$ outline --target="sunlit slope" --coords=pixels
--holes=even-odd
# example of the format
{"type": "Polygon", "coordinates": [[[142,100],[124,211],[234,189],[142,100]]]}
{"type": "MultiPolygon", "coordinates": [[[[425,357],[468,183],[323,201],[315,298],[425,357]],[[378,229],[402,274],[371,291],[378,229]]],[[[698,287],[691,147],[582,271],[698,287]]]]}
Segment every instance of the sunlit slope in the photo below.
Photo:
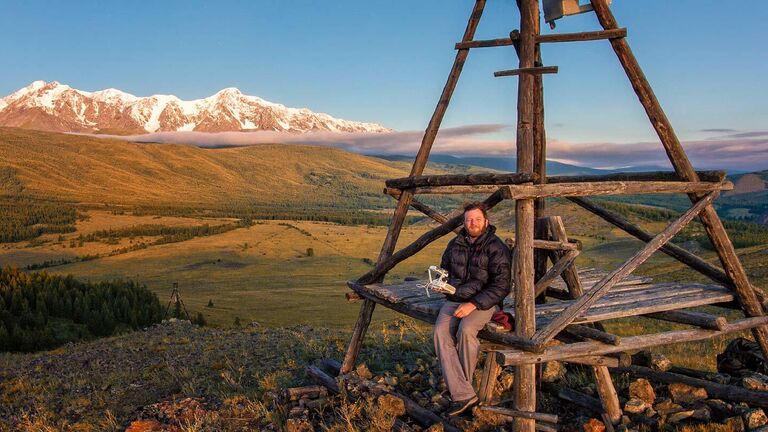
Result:
{"type": "Polygon", "coordinates": [[[4,177],[0,183],[0,194],[17,193],[20,185],[25,194],[84,202],[99,202],[121,204],[201,205],[228,202],[291,205],[328,205],[353,208],[391,205],[390,199],[381,193],[384,179],[407,176],[409,164],[367,157],[331,148],[309,146],[272,144],[238,148],[204,149],[188,145],[162,144],[139,144],[107,139],[0,127],[0,173],[4,177]]]}

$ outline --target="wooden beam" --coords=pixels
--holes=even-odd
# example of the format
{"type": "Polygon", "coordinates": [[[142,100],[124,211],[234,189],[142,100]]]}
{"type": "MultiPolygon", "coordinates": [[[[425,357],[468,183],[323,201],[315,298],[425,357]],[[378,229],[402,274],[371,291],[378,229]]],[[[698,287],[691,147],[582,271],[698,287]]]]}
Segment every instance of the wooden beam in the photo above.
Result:
{"type": "Polygon", "coordinates": [[[537,420],[543,422],[557,424],[559,420],[557,415],[542,413],[515,410],[507,408],[486,406],[482,406],[480,410],[495,414],[498,414],[503,416],[524,418],[537,420]]]}
{"type": "Polygon", "coordinates": [[[522,364],[533,364],[557,360],[568,361],[569,358],[576,358],[588,355],[603,355],[620,352],[629,351],[676,343],[710,339],[768,324],[768,317],[751,317],[737,320],[728,323],[723,330],[695,329],[676,330],[646,335],[623,337],[620,345],[616,346],[596,341],[589,341],[551,346],[540,353],[536,353],[519,350],[502,350],[497,352],[500,364],[507,366],[522,364]]]}
{"type": "Polygon", "coordinates": [[[573,335],[583,338],[594,340],[613,345],[621,345],[621,337],[616,335],[612,334],[583,325],[575,324],[571,324],[564,329],[564,331],[573,335]]]}
{"type": "Polygon", "coordinates": [[[500,185],[526,183],[534,181],[537,175],[530,173],[476,173],[474,174],[456,174],[434,175],[423,175],[385,180],[386,186],[390,188],[403,189],[426,186],[478,185],[492,185],[496,184],[500,185]]]}
{"type": "MultiPolygon", "coordinates": [[[[581,251],[583,247],[582,243],[577,240],[570,240],[565,242],[552,240],[545,240],[534,238],[533,245],[534,249],[540,249],[553,251],[581,251]]],[[[515,242],[513,238],[508,238],[504,241],[511,250],[515,247],[515,242]]]]}
{"type": "Polygon", "coordinates": [[[579,250],[570,250],[562,256],[535,284],[535,294],[537,297],[543,293],[556,278],[560,276],[563,271],[569,266],[573,264],[574,261],[579,254],[579,250]]]}
{"type": "Polygon", "coordinates": [[[525,74],[532,74],[536,75],[549,74],[554,74],[558,73],[558,66],[540,66],[538,67],[522,68],[507,70],[498,71],[494,72],[494,77],[498,77],[519,76],[525,74]]]}
{"type": "MultiPolygon", "coordinates": [[[[439,212],[433,209],[427,205],[419,201],[415,198],[411,198],[411,207],[421,212],[435,221],[441,224],[448,222],[448,218],[439,212]]],[[[393,191],[392,198],[399,199],[401,192],[398,190],[394,190],[390,189],[389,191],[393,191]]],[[[461,228],[458,227],[453,230],[457,235],[460,232],[461,228]]]]}
{"type": "MultiPolygon", "coordinates": [[[[513,276],[515,295],[515,334],[521,338],[531,338],[536,332],[533,248],[534,220],[535,220],[533,199],[516,200],[515,206],[516,244],[513,276]]],[[[517,173],[533,173],[534,138],[533,127],[535,120],[535,102],[534,97],[535,77],[531,74],[523,74],[519,79],[518,85],[516,150],[517,162],[517,173]]],[[[520,12],[520,39],[518,45],[519,68],[523,69],[535,67],[535,56],[536,38],[539,33],[539,7],[538,0],[518,0],[520,12]]],[[[513,388],[514,408],[519,411],[536,412],[536,369],[534,364],[516,366],[513,388]]],[[[535,420],[519,418],[514,419],[514,428],[515,432],[535,432],[535,420]]]]}
{"type": "MultiPolygon", "coordinates": [[[[624,173],[617,173],[602,175],[561,176],[551,176],[547,177],[547,183],[571,183],[590,182],[613,181],[676,181],[680,182],[689,180],[672,171],[658,171],[656,172],[624,173]]],[[[725,171],[696,171],[699,178],[695,181],[712,182],[719,183],[726,179],[725,171]]]]}
{"type": "Polygon", "coordinates": [[[716,316],[700,312],[680,310],[674,311],[660,312],[643,315],[646,317],[666,321],[695,326],[708,329],[719,330],[725,329],[727,322],[726,318],[722,316],[716,316]]]}
{"type": "MultiPolygon", "coordinates": [[[[519,184],[532,182],[555,183],[585,183],[611,181],[650,181],[681,182],[686,181],[674,172],[668,171],[659,172],[623,173],[600,175],[570,176],[554,176],[544,177],[544,173],[488,173],[433,175],[420,175],[386,180],[386,186],[390,188],[403,189],[430,186],[494,185],[500,185],[519,184]]],[[[698,171],[699,181],[721,183],[725,178],[725,173],[721,171],[698,171]]]]}
{"type": "MultiPolygon", "coordinates": [[[[662,194],[701,192],[707,192],[733,189],[733,184],[729,182],[716,183],[706,182],[666,182],[644,181],[610,181],[606,182],[558,183],[535,185],[519,185],[501,186],[508,191],[507,199],[527,199],[545,197],[561,197],[607,195],[662,194]]],[[[427,193],[421,188],[417,188],[415,193],[427,193]]],[[[455,190],[450,193],[463,193],[459,190],[455,190]]],[[[432,190],[428,193],[438,193],[432,190]]]]}
{"type": "MultiPolygon", "coordinates": [[[[627,33],[626,27],[621,29],[572,33],[540,35],[536,38],[536,43],[551,43],[588,41],[601,40],[626,37],[627,33]]],[[[456,43],[454,49],[465,49],[489,47],[509,46],[514,44],[519,38],[519,33],[513,31],[508,38],[503,38],[487,40],[481,40],[456,43]]]]}
{"type": "Polygon", "coordinates": [[[493,351],[487,353],[483,367],[480,385],[478,392],[479,401],[484,405],[488,405],[492,404],[493,396],[496,385],[496,381],[501,370],[501,368],[493,351]]]}
{"type": "Polygon", "coordinates": [[[717,196],[717,192],[712,192],[685,212],[680,218],[673,222],[637,253],[618,268],[594,285],[592,289],[577,299],[543,329],[537,332],[532,339],[535,345],[542,346],[607,293],[614,285],[630,274],[652,254],[681,230],[709,204],[717,196]]]}
{"type": "MultiPolygon", "coordinates": [[[[686,154],[673,128],[625,39],[610,39],[611,45],[627,75],[634,90],[645,110],[676,172],[687,181],[698,181],[698,176],[686,154]]],[[[733,282],[737,295],[746,315],[756,317],[763,316],[765,312],[762,307],[722,223],[713,206],[708,206],[702,211],[700,218],[721,262],[726,273],[733,282]]],[[[606,0],[590,0],[599,21],[604,30],[609,30],[619,28],[606,0]]],[[[764,357],[768,359],[768,326],[761,326],[751,330],[760,348],[764,357]]],[[[695,202],[701,197],[695,194],[689,194],[690,199],[695,202]]]]}
{"type": "Polygon", "coordinates": [[[616,425],[621,421],[622,413],[617,393],[613,384],[608,367],[593,367],[593,373],[597,390],[607,418],[611,424],[616,425]]]}

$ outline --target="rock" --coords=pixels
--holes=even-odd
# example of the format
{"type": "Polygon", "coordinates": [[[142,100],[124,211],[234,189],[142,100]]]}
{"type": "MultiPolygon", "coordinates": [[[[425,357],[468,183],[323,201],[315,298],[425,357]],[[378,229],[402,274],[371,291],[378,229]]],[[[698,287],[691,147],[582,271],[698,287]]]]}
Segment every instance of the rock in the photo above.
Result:
{"type": "Polygon", "coordinates": [[[710,399],[705,401],[707,405],[712,411],[715,415],[722,418],[729,417],[732,412],[732,405],[722,400],[718,399],[710,399]]]}
{"type": "Polygon", "coordinates": [[[361,378],[365,379],[369,379],[373,378],[373,375],[365,363],[361,363],[357,365],[355,369],[355,373],[361,378]]]}
{"type": "Polygon", "coordinates": [[[705,405],[699,407],[694,410],[692,417],[697,420],[705,422],[711,422],[711,412],[709,408],[705,405]]]}
{"type": "Polygon", "coordinates": [[[748,411],[744,414],[744,418],[746,425],[747,429],[751,430],[765,425],[768,423],[768,418],[762,409],[758,408],[756,409],[752,409],[748,411]]]}
{"type": "Polygon", "coordinates": [[[377,398],[377,408],[385,412],[393,417],[404,415],[406,411],[404,402],[402,399],[390,394],[383,394],[377,398]]]}
{"type": "Polygon", "coordinates": [[[742,386],[750,390],[759,391],[768,391],[768,376],[758,373],[752,373],[742,378],[742,386]]]}
{"type": "Polygon", "coordinates": [[[542,381],[551,383],[558,381],[564,377],[566,372],[565,368],[561,362],[555,361],[545,362],[542,371],[542,381]]]}
{"type": "Polygon", "coordinates": [[[681,383],[673,383],[668,386],[669,392],[674,402],[679,403],[694,403],[708,398],[706,390],[702,388],[695,387],[681,383]]]}
{"type": "Polygon", "coordinates": [[[641,378],[631,383],[629,387],[629,394],[630,398],[636,398],[641,400],[649,404],[653,404],[655,400],[656,396],[653,388],[651,384],[645,379],[641,378]]]}
{"type": "Polygon", "coordinates": [[[756,371],[768,374],[768,362],[763,357],[757,343],[748,340],[744,338],[737,338],[729,343],[723,353],[717,355],[717,368],[718,372],[725,373],[735,376],[740,376],[743,370],[756,371]]]}
{"type": "Polygon", "coordinates": [[[386,376],[384,379],[385,384],[386,384],[390,386],[395,386],[398,384],[398,380],[397,377],[393,376],[386,376]]]}
{"type": "Polygon", "coordinates": [[[645,410],[644,414],[645,416],[650,418],[656,416],[657,414],[657,412],[650,406],[645,410]]]}
{"type": "Polygon", "coordinates": [[[644,413],[649,406],[646,402],[638,398],[633,397],[626,402],[624,407],[624,411],[628,413],[635,414],[639,414],[644,413]]]}
{"type": "Polygon", "coordinates": [[[655,353],[651,353],[649,364],[652,370],[658,371],[665,372],[671,369],[673,365],[671,361],[665,356],[661,354],[655,353]]]}
{"type": "Polygon", "coordinates": [[[659,415],[666,416],[678,412],[683,411],[682,406],[673,402],[669,399],[665,399],[654,406],[659,415]]]}
{"type": "Polygon", "coordinates": [[[438,422],[433,424],[428,428],[423,431],[425,432],[444,432],[444,428],[443,424],[438,422]]]}
{"type": "Polygon", "coordinates": [[[587,422],[583,424],[583,428],[584,432],[605,432],[606,428],[603,422],[594,418],[590,418],[587,422]]]}
{"type": "Polygon", "coordinates": [[[666,418],[669,423],[677,423],[693,416],[695,412],[694,410],[688,410],[686,411],[682,411],[672,414],[666,418]]]}
{"type": "Polygon", "coordinates": [[[168,430],[168,425],[165,425],[153,419],[146,420],[137,420],[131,423],[128,427],[125,432],[159,432],[168,430]]]}
{"type": "Polygon", "coordinates": [[[745,426],[742,417],[738,416],[733,417],[728,418],[724,421],[724,425],[728,426],[735,432],[745,432],[745,426]]]}

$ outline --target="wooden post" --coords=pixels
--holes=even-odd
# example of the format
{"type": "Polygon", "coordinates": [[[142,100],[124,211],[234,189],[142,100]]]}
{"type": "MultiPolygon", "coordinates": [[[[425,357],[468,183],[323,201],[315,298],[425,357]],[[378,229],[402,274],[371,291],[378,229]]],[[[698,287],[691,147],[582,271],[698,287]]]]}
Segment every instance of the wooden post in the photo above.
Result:
{"type": "MultiPolygon", "coordinates": [[[[410,173],[411,176],[420,175],[426,165],[429,153],[436,137],[441,123],[469,52],[469,49],[462,49],[457,51],[453,66],[436,108],[426,130],[418,153],[410,173]]],[[[353,368],[362,345],[375,305],[371,300],[365,299],[362,305],[340,373],[348,373],[353,368]]],[[[378,259],[379,263],[385,261],[392,255],[410,204],[413,194],[406,190],[401,194],[378,259]]],[[[473,10],[468,22],[462,41],[466,42],[472,40],[485,5],[485,0],[476,0],[473,10]]]]}
{"type": "MultiPolygon", "coordinates": [[[[643,73],[625,38],[610,39],[610,43],[661,141],[676,172],[687,181],[698,181],[698,177],[682,147],[669,120],[660,105],[649,83],[643,73]]],[[[699,217],[716,251],[725,271],[733,282],[737,296],[747,316],[756,317],[765,315],[762,307],[722,223],[713,206],[709,205],[701,213],[699,217]]],[[[619,28],[613,15],[605,0],[590,0],[601,26],[607,31],[619,28]]],[[[768,359],[768,326],[761,326],[751,329],[764,357],[768,359]]],[[[699,195],[690,195],[692,202],[701,199],[699,195]]]]}
{"type": "MultiPolygon", "coordinates": [[[[518,337],[531,338],[536,331],[535,324],[533,243],[534,225],[534,204],[533,199],[516,200],[516,244],[514,272],[515,292],[515,332],[518,337]]],[[[518,111],[516,144],[517,150],[517,173],[534,172],[534,148],[535,98],[535,77],[531,74],[523,74],[519,78],[517,107],[518,111]]],[[[518,4],[521,14],[519,49],[519,68],[534,68],[536,57],[535,49],[539,18],[538,0],[519,0],[518,4]]],[[[514,397],[514,408],[519,411],[536,412],[536,389],[535,378],[536,366],[532,364],[521,364],[516,367],[513,389],[514,397]]],[[[535,428],[535,419],[515,418],[514,427],[515,432],[533,432],[535,428]]]]}
{"type": "MultiPolygon", "coordinates": [[[[611,424],[618,424],[621,418],[622,413],[616,390],[611,379],[607,366],[596,365],[592,367],[596,385],[600,399],[606,414],[611,424]]],[[[583,296],[583,289],[575,265],[568,265],[562,273],[563,278],[569,291],[571,298],[575,299],[583,296]]],[[[620,344],[620,339],[614,335],[607,334],[601,335],[603,329],[593,329],[589,327],[573,326],[566,327],[573,333],[616,345],[620,344]]],[[[561,218],[558,216],[547,218],[553,240],[563,242],[569,241],[561,218]]],[[[564,259],[565,254],[556,253],[560,260],[564,259]]]]}
{"type": "Polygon", "coordinates": [[[483,368],[480,386],[478,393],[479,398],[481,403],[485,405],[491,404],[496,384],[496,381],[501,369],[497,359],[496,353],[492,351],[489,351],[486,356],[485,363],[483,368]]]}

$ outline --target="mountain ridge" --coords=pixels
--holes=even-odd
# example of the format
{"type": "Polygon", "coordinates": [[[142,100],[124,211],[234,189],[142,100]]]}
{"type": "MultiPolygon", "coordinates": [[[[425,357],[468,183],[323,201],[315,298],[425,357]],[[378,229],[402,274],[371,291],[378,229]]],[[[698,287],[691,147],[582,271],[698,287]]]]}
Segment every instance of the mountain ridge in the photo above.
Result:
{"type": "Polygon", "coordinates": [[[275,131],[301,133],[315,131],[383,133],[391,130],[375,123],[358,122],[336,118],[324,113],[317,113],[305,108],[292,108],[244,94],[234,87],[224,88],[208,98],[185,101],[173,95],[156,95],[140,97],[112,88],[94,92],[82,91],[57,82],[34,81],[29,85],[0,99],[0,126],[16,127],[57,132],[106,133],[118,135],[176,131],[220,132],[227,131],[275,131]]]}

